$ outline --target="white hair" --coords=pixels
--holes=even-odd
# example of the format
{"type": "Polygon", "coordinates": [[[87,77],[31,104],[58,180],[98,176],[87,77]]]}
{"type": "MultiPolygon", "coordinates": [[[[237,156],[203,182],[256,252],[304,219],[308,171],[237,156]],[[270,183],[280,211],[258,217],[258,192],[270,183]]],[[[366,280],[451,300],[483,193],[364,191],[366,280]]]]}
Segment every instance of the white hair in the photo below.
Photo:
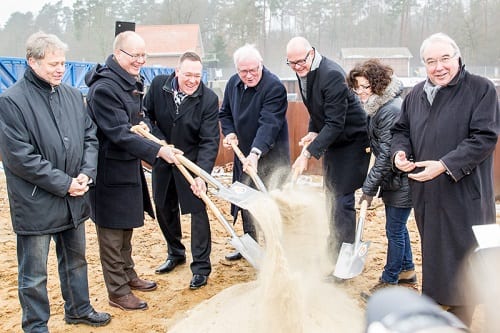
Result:
{"type": "Polygon", "coordinates": [[[461,57],[460,49],[456,43],[452,38],[445,34],[440,32],[441,33],[436,33],[430,36],[423,41],[420,48],[420,57],[422,62],[426,61],[425,60],[423,54],[428,46],[436,42],[441,42],[449,44],[453,49],[458,57],[461,57]]]}
{"type": "Polygon", "coordinates": [[[233,57],[234,63],[237,68],[239,62],[244,59],[252,59],[256,60],[261,64],[263,63],[263,59],[260,53],[253,44],[245,44],[245,45],[239,48],[234,52],[233,57]]]}

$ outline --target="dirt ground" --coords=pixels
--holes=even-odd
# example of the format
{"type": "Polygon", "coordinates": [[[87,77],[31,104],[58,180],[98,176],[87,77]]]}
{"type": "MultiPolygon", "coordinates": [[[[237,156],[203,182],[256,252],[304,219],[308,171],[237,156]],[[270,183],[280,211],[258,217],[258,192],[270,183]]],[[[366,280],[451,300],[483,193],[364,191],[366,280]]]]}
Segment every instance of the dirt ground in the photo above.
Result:
{"type": "MultiPolygon", "coordinates": [[[[49,257],[49,270],[48,287],[51,306],[50,331],[54,333],[71,332],[131,332],[135,333],[158,332],[165,332],[176,322],[182,319],[193,308],[228,288],[256,280],[257,276],[256,270],[244,260],[230,262],[224,259],[224,255],[232,251],[232,247],[228,242],[228,235],[212,215],[211,219],[213,247],[211,257],[213,267],[207,286],[194,291],[187,288],[192,274],[189,268],[190,255],[188,252],[188,264],[179,267],[169,274],[159,275],[154,274],[154,269],[166,259],[166,245],[155,220],[147,218],[143,228],[135,229],[133,241],[133,255],[137,271],[142,278],[154,280],[158,283],[158,289],[153,292],[135,294],[148,302],[150,308],[145,311],[132,311],[128,312],[109,306],[98,253],[98,247],[94,225],[91,221],[86,221],[88,273],[91,302],[97,310],[111,313],[113,319],[108,326],[100,328],[92,328],[82,325],[67,325],[64,321],[63,302],[60,292],[56,265],[55,252],[52,247],[49,257]]],[[[15,235],[12,230],[3,171],[0,175],[0,251],[3,255],[0,280],[3,284],[0,293],[0,330],[6,332],[20,332],[21,313],[17,293],[17,267],[15,235]]],[[[360,297],[360,292],[365,291],[377,282],[385,262],[386,244],[383,206],[380,201],[374,201],[375,208],[368,211],[363,239],[371,241],[368,257],[363,274],[335,288],[340,288],[364,311],[365,304],[360,297]]],[[[408,221],[417,273],[420,281],[421,261],[418,235],[413,217],[408,221]]],[[[188,250],[190,238],[188,217],[183,216],[183,240],[188,250]]],[[[213,198],[216,204],[229,220],[229,203],[213,198]]],[[[480,308],[476,313],[473,326],[475,332],[479,332],[483,318],[480,308]]],[[[237,231],[241,235],[241,222],[235,226],[237,231]]]]}

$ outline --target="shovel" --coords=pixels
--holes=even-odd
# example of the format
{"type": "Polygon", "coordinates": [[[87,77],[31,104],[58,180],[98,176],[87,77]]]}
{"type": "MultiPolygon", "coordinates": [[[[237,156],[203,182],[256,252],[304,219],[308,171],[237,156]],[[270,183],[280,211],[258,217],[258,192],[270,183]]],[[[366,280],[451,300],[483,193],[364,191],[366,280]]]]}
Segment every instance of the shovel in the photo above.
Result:
{"type": "MultiPolygon", "coordinates": [[[[252,167],[248,167],[245,172],[250,176],[253,182],[260,191],[267,194],[267,190],[264,184],[261,179],[258,175],[256,170],[252,167]]],[[[246,157],[245,156],[236,144],[237,143],[231,142],[231,145],[233,150],[241,162],[243,165],[246,159],[246,157]]]]}
{"type": "MultiPolygon", "coordinates": [[[[211,185],[215,190],[211,191],[217,196],[234,204],[235,205],[244,209],[250,209],[251,203],[261,197],[262,193],[250,187],[239,182],[234,182],[229,188],[223,185],[223,184],[197,165],[182,155],[178,154],[175,156],[179,162],[185,167],[211,185]]],[[[166,143],[141,127],[137,125],[136,126],[132,126],[131,131],[160,144],[165,145],[166,143]]]]}
{"type": "Polygon", "coordinates": [[[333,275],[338,278],[345,279],[349,279],[361,274],[362,270],[363,270],[370,242],[362,241],[363,228],[368,204],[366,200],[363,200],[361,204],[360,214],[356,228],[354,244],[347,243],[343,243],[340,250],[335,269],[333,275]]]}
{"type": "MultiPolygon", "coordinates": [[[[245,233],[242,237],[238,237],[236,233],[230,224],[223,215],[207,194],[203,192],[200,197],[213,213],[217,219],[228,232],[231,236],[230,242],[235,249],[239,251],[244,258],[255,268],[259,268],[260,261],[263,255],[263,251],[256,241],[249,235],[245,233]]],[[[167,145],[167,143],[155,137],[155,136],[138,126],[134,126],[131,130],[136,133],[162,145],[167,145]]],[[[179,170],[190,184],[194,185],[195,181],[184,165],[184,164],[177,165],[179,170]]],[[[175,157],[179,160],[179,158],[188,160],[180,154],[175,157]]]]}

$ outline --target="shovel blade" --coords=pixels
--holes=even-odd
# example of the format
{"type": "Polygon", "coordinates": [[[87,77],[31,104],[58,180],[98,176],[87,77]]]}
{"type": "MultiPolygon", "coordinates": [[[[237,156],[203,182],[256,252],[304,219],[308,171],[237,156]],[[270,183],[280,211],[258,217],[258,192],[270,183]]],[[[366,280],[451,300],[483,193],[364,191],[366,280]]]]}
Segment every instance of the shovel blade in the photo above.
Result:
{"type": "Polygon", "coordinates": [[[259,199],[264,194],[250,187],[239,182],[235,182],[228,188],[224,187],[220,187],[214,194],[219,197],[230,202],[235,205],[239,207],[244,209],[248,209],[251,207],[252,203],[259,199]]]}
{"type": "Polygon", "coordinates": [[[259,269],[261,260],[263,256],[263,250],[255,240],[248,234],[244,234],[243,236],[239,237],[234,237],[231,239],[231,243],[236,250],[241,253],[241,254],[254,268],[259,269]]]}
{"type": "Polygon", "coordinates": [[[370,242],[365,242],[361,241],[356,246],[352,244],[348,243],[343,243],[339,253],[336,266],[333,275],[339,278],[344,279],[349,279],[354,277],[358,275],[363,271],[370,242]]]}

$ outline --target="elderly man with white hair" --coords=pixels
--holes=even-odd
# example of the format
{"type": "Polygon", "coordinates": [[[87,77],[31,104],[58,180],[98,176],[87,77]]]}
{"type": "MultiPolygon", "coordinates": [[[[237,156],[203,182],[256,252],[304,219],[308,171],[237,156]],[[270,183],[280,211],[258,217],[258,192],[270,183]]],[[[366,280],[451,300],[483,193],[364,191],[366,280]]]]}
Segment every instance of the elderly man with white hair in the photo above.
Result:
{"type": "MultiPolygon", "coordinates": [[[[250,183],[249,179],[243,172],[246,167],[253,167],[258,173],[267,187],[273,185],[278,187],[286,175],[285,170],[289,168],[290,162],[288,136],[288,129],[286,117],[287,103],[287,91],[277,76],[272,73],[264,66],[262,57],[256,47],[246,44],[234,52],[234,62],[237,73],[230,78],[226,86],[222,105],[220,110],[219,117],[224,137],[223,146],[231,150],[231,142],[235,142],[247,157],[245,166],[235,157],[234,161],[233,180],[250,183]],[[273,180],[271,185],[271,175],[278,175],[273,180]]],[[[243,230],[257,240],[257,234],[250,215],[246,210],[242,210],[243,230]]],[[[227,256],[226,259],[233,260],[241,259],[241,254],[236,252],[227,256]]],[[[232,215],[236,221],[239,208],[232,206],[232,215]]]]}

